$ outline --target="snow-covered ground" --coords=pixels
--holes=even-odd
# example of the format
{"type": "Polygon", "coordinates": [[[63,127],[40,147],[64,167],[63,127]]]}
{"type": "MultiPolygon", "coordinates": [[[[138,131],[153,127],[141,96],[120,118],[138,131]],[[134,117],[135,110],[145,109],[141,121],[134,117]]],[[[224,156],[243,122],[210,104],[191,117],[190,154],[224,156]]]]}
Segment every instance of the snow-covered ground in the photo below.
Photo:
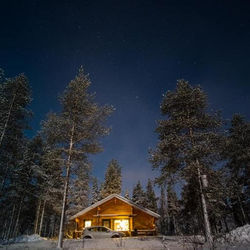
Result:
{"type": "Polygon", "coordinates": [[[236,243],[249,244],[250,246],[250,225],[246,224],[248,225],[242,226],[244,227],[239,227],[227,234],[223,237],[220,237],[217,241],[221,243],[228,243],[232,244],[236,243]]]}
{"type": "Polygon", "coordinates": [[[4,245],[8,244],[23,243],[30,242],[34,242],[43,240],[47,240],[47,239],[42,237],[37,234],[33,234],[31,235],[22,235],[15,238],[10,239],[7,241],[8,240],[2,241],[0,241],[0,244],[4,245]]]}
{"type": "Polygon", "coordinates": [[[15,238],[9,239],[9,241],[8,242],[6,241],[2,242],[2,243],[6,244],[4,243],[19,243],[30,242],[34,242],[44,240],[46,240],[46,238],[43,238],[38,235],[38,234],[35,234],[31,235],[22,235],[15,238]]]}
{"type": "MultiPolygon", "coordinates": [[[[174,250],[181,250],[183,249],[188,250],[194,249],[194,245],[197,249],[201,249],[199,245],[177,239],[179,237],[164,237],[160,236],[156,237],[149,237],[132,237],[113,239],[99,239],[91,240],[93,239],[83,240],[65,240],[64,243],[63,249],[77,250],[84,249],[92,249],[90,250],[99,249],[106,249],[104,250],[118,249],[122,250],[124,249],[128,250],[129,249],[134,250],[138,249],[159,250],[163,249],[174,250]]],[[[16,249],[30,249],[34,250],[39,249],[56,249],[57,241],[48,240],[30,241],[25,242],[21,242],[13,244],[1,246],[5,249],[13,250],[16,249]]]]}
{"type": "Polygon", "coordinates": [[[215,245],[217,248],[218,249],[242,249],[246,250],[245,249],[249,250],[250,248],[250,225],[247,224],[247,225],[240,227],[237,228],[233,230],[227,234],[215,240],[215,245]]]}
{"type": "MultiPolygon", "coordinates": [[[[121,249],[119,250],[128,249],[134,250],[139,249],[147,249],[156,250],[160,249],[175,250],[187,250],[191,249],[202,250],[208,250],[209,248],[204,242],[204,236],[149,236],[147,237],[127,237],[119,239],[100,239],[90,240],[92,239],[84,240],[64,240],[64,249],[76,250],[85,249],[121,249]]],[[[223,237],[218,238],[214,243],[213,249],[220,250],[250,250],[250,225],[245,225],[244,227],[240,227],[232,231],[223,237]]],[[[30,249],[34,250],[51,249],[56,249],[57,242],[52,240],[47,240],[37,235],[32,235],[28,236],[21,236],[15,239],[10,240],[8,245],[4,244],[0,245],[0,248],[12,250],[17,249],[30,249]]]]}

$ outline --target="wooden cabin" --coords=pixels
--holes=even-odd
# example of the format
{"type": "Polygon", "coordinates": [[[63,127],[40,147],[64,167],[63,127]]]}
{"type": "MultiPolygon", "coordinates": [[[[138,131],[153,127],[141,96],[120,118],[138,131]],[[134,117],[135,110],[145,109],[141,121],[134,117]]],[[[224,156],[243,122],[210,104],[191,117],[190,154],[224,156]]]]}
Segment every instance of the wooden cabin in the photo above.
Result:
{"type": "Polygon", "coordinates": [[[75,221],[75,230],[74,235],[78,236],[82,232],[83,228],[93,226],[105,226],[113,230],[125,232],[128,235],[149,234],[153,235],[156,234],[156,220],[161,216],[156,213],[140,206],[125,198],[117,194],[113,194],[109,196],[79,212],[70,218],[71,221],[75,221]]]}

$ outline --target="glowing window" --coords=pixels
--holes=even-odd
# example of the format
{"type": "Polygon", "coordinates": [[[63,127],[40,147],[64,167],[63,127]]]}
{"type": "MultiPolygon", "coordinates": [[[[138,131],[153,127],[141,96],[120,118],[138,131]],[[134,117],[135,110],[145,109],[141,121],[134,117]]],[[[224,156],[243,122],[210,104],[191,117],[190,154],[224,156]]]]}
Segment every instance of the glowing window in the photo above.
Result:
{"type": "Polygon", "coordinates": [[[127,219],[123,219],[117,220],[118,219],[114,220],[114,230],[119,231],[129,231],[129,220],[127,219]]]}
{"type": "Polygon", "coordinates": [[[91,220],[85,220],[84,225],[84,227],[91,227],[91,220]]]}

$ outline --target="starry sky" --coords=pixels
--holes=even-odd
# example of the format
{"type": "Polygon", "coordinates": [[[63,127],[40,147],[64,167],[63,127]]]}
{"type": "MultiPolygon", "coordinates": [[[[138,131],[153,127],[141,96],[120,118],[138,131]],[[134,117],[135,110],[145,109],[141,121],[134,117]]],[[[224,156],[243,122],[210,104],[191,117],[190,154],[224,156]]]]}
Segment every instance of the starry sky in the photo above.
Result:
{"type": "Polygon", "coordinates": [[[31,122],[33,130],[28,133],[32,137],[40,127],[40,123],[49,111],[60,111],[60,106],[57,98],[82,65],[89,74],[92,81],[91,91],[96,93],[97,103],[113,105],[116,109],[107,124],[113,128],[111,134],[102,140],[104,151],[90,158],[93,164],[93,173],[102,182],[108,162],[113,158],[117,159],[122,166],[123,188],[131,190],[139,179],[145,186],[148,178],[152,178],[158,174],[152,171],[148,158],[148,150],[155,147],[158,138],[154,131],[157,125],[157,120],[161,118],[160,107],[162,96],[166,91],[175,89],[177,79],[184,78],[194,85],[200,84],[207,94],[210,110],[221,110],[224,119],[229,120],[235,112],[241,113],[249,120],[250,112],[250,2],[246,0],[197,1],[187,0],[119,0],[113,1],[105,0],[73,0],[69,1],[25,0],[27,1],[2,0],[0,8],[0,67],[4,69],[7,76],[13,76],[23,72],[29,78],[33,94],[33,100],[31,106],[34,116],[31,122]]]}

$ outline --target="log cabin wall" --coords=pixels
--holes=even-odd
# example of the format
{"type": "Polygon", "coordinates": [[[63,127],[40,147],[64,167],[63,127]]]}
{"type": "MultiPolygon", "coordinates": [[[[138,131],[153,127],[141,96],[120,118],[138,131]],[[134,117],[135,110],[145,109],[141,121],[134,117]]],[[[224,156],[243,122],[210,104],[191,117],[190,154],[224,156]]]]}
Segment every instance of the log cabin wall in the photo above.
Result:
{"type": "Polygon", "coordinates": [[[138,209],[134,208],[133,208],[135,216],[133,222],[133,228],[139,230],[144,230],[151,229],[149,230],[155,229],[155,218],[150,215],[138,209]]]}
{"type": "Polygon", "coordinates": [[[103,220],[110,220],[111,223],[110,228],[114,230],[114,220],[119,219],[128,219],[129,221],[130,228],[128,229],[132,230],[133,221],[132,220],[132,215],[133,211],[132,206],[118,199],[114,198],[115,199],[110,200],[96,208],[93,209],[87,213],[75,219],[78,225],[78,230],[82,230],[84,227],[84,222],[87,220],[91,220],[91,226],[102,226],[103,224],[103,220]]]}
{"type": "Polygon", "coordinates": [[[114,230],[121,230],[121,229],[120,225],[125,224],[127,225],[122,228],[127,228],[127,230],[122,230],[122,231],[127,233],[127,235],[131,235],[131,231],[133,233],[134,229],[145,231],[147,230],[151,231],[156,229],[155,224],[156,218],[146,212],[141,210],[126,202],[115,197],[101,204],[97,207],[95,207],[84,214],[79,216],[74,219],[77,226],[75,231],[81,232],[85,226],[85,221],[91,221],[91,226],[106,226],[114,230]]]}

